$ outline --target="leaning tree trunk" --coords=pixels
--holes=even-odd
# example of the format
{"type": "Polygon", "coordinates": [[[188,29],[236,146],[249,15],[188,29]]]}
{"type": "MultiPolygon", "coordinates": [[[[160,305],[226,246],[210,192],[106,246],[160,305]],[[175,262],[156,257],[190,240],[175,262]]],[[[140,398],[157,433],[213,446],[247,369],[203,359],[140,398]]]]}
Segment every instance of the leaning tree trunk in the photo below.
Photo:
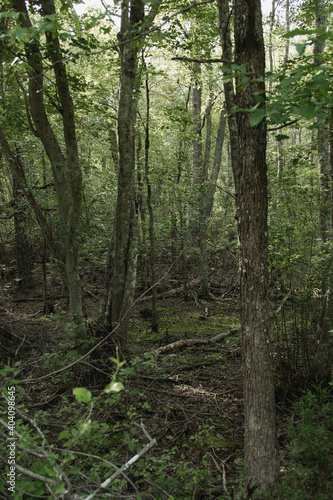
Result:
{"type": "MultiPolygon", "coordinates": [[[[257,490],[263,497],[276,486],[279,475],[279,466],[275,417],[275,402],[269,332],[270,322],[268,295],[268,259],[267,212],[266,122],[250,127],[249,113],[239,111],[237,115],[239,154],[239,200],[238,229],[240,260],[240,291],[244,386],[245,426],[245,459],[247,482],[247,489],[249,494],[257,490]]],[[[246,65],[247,74],[249,81],[243,86],[239,77],[236,97],[238,109],[248,109],[256,105],[252,94],[260,92],[261,96],[265,97],[265,86],[263,80],[265,72],[265,51],[263,37],[260,0],[234,0],[235,55],[235,64],[246,65]]]]}
{"type": "MultiPolygon", "coordinates": [[[[40,138],[51,163],[57,199],[60,224],[61,260],[60,267],[65,267],[66,283],[69,292],[70,310],[79,327],[77,331],[78,336],[84,335],[83,319],[84,315],[82,293],[79,272],[79,251],[77,235],[80,222],[82,177],[79,160],[75,127],[74,106],[70,92],[66,69],[61,51],[57,32],[53,29],[45,33],[48,53],[52,63],[60,105],[54,104],[62,117],[65,154],[58,141],[47,114],[44,99],[44,75],[43,58],[38,41],[34,39],[25,42],[24,46],[28,65],[30,110],[26,111],[30,120],[30,111],[35,129],[34,133],[40,138]]],[[[12,8],[20,14],[18,20],[21,26],[28,29],[32,27],[26,5],[24,0],[11,0],[12,8]]],[[[42,16],[55,14],[54,0],[39,0],[38,5],[42,16]]],[[[48,244],[51,238],[46,238],[48,244]]]]}

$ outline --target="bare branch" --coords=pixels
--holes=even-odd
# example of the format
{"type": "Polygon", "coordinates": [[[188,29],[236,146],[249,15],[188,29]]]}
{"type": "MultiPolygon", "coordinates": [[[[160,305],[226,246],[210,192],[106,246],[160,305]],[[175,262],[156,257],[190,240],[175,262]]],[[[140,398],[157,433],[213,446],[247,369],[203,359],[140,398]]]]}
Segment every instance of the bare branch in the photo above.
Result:
{"type": "Polygon", "coordinates": [[[268,132],[275,131],[289,126],[293,124],[298,122],[299,120],[300,119],[296,119],[281,125],[274,128],[267,129],[268,132]]]}
{"type": "Polygon", "coordinates": [[[171,58],[171,60],[177,60],[187,62],[202,63],[206,63],[208,64],[213,63],[217,63],[232,64],[232,61],[220,58],[206,59],[202,59],[190,58],[183,56],[179,56],[171,58]]]}
{"type": "Polygon", "coordinates": [[[122,474],[128,469],[138,460],[152,448],[157,443],[155,439],[152,439],[139,453],[134,456],[120,468],[109,478],[100,485],[93,493],[88,496],[85,500],[92,500],[97,494],[101,493],[101,490],[105,490],[114,480],[122,474]]]}
{"type": "Polygon", "coordinates": [[[239,333],[242,327],[238,326],[227,331],[208,339],[186,339],[180,340],[159,348],[149,352],[152,354],[157,354],[169,352],[174,351],[187,347],[201,345],[206,345],[212,343],[218,342],[224,339],[229,336],[239,333]]]}

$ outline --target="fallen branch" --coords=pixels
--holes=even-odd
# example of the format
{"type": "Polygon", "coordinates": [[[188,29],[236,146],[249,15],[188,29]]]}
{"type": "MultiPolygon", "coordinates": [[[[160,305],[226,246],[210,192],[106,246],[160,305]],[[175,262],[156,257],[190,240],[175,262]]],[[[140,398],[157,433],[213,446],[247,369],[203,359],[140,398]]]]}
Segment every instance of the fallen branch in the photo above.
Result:
{"type": "MultiPolygon", "coordinates": [[[[57,482],[54,480],[36,473],[26,469],[22,467],[15,463],[14,465],[17,470],[17,471],[34,479],[37,480],[41,481],[47,484],[54,484],[57,482]]],[[[7,459],[1,455],[0,454],[0,458],[4,463],[8,463],[8,459],[7,459]]]]}
{"type": "Polygon", "coordinates": [[[291,294],[292,290],[292,288],[291,287],[287,294],[282,301],[279,307],[275,310],[274,309],[274,314],[276,315],[280,314],[284,307],[291,294]]]}
{"type": "Polygon", "coordinates": [[[141,427],[145,434],[149,439],[149,443],[127,462],[121,467],[110,477],[106,480],[92,493],[84,500],[92,500],[97,494],[101,493],[101,490],[105,490],[109,485],[113,481],[122,474],[128,469],[140,458],[150,450],[156,444],[156,440],[151,438],[142,424],[141,427]]]}
{"type": "Polygon", "coordinates": [[[186,339],[180,340],[159,348],[152,351],[148,354],[157,354],[176,351],[185,347],[196,346],[201,345],[205,345],[218,342],[228,337],[240,332],[241,328],[242,327],[238,326],[227,331],[208,339],[186,339]]]}

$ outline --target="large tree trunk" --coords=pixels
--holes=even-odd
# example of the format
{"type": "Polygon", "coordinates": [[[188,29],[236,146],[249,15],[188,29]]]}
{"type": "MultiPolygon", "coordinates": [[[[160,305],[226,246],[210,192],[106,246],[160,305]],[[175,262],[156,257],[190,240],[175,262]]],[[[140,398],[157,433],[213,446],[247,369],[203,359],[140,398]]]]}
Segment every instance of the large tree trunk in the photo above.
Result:
{"type": "MultiPolygon", "coordinates": [[[[239,170],[238,174],[239,196],[238,230],[240,259],[240,291],[244,386],[245,426],[245,460],[248,492],[259,491],[263,497],[276,486],[279,475],[279,468],[275,416],[275,405],[272,366],[272,361],[270,356],[268,284],[267,195],[266,137],[266,125],[265,121],[253,127],[250,126],[249,113],[237,112],[239,159],[239,170]]],[[[255,105],[253,94],[259,91],[264,98],[265,51],[263,38],[260,0],[234,0],[235,58],[236,65],[246,65],[247,75],[250,79],[246,85],[238,86],[236,98],[238,109],[248,109],[255,105]]]]}
{"type": "MultiPolygon", "coordinates": [[[[320,338],[315,356],[310,371],[310,378],[327,383],[331,381],[332,375],[333,351],[333,337],[332,333],[333,327],[333,252],[329,245],[333,237],[332,231],[333,205],[332,181],[331,176],[333,173],[333,138],[332,113],[330,117],[318,119],[318,162],[320,191],[319,210],[320,229],[323,251],[327,256],[328,280],[324,277],[322,287],[325,295],[321,317],[324,317],[321,327],[320,338]]],[[[326,32],[327,26],[327,22],[325,8],[325,4],[323,0],[316,0],[316,27],[326,32]]],[[[319,67],[321,63],[321,55],[324,53],[325,43],[319,35],[314,45],[314,61],[319,67]]]]}

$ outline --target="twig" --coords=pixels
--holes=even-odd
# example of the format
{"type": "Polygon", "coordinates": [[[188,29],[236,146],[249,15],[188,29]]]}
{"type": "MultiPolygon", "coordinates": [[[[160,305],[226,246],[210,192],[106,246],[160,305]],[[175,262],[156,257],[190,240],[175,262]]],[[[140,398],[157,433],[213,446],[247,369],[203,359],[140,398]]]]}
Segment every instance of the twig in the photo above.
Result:
{"type": "Polygon", "coordinates": [[[291,287],[287,294],[282,301],[280,305],[274,312],[275,315],[281,314],[280,313],[283,309],[292,291],[292,289],[291,287]]]}
{"type": "Polygon", "coordinates": [[[26,339],[26,335],[24,335],[24,337],[22,341],[19,345],[15,352],[15,357],[16,357],[21,347],[24,343],[26,339]]]}
{"type": "MultiPolygon", "coordinates": [[[[214,457],[210,452],[209,454],[213,461],[215,465],[219,471],[222,475],[223,487],[224,492],[228,495],[229,495],[229,492],[227,488],[226,475],[225,466],[225,462],[221,460],[222,464],[223,471],[222,472],[217,462],[214,457]]],[[[212,448],[213,452],[215,451],[212,448]]]]}
{"type": "Polygon", "coordinates": [[[76,360],[62,368],[54,371],[41,377],[33,379],[27,379],[22,381],[22,383],[34,383],[41,380],[44,380],[71,368],[86,358],[92,353],[114,334],[122,324],[124,320],[137,303],[150,291],[162,281],[164,280],[167,275],[168,275],[175,264],[185,251],[184,249],[180,254],[174,261],[162,277],[136,299],[128,310],[124,314],[114,329],[110,332],[104,338],[85,354],[76,360]]]}
{"type": "Polygon", "coordinates": [[[100,485],[93,493],[88,496],[85,500],[92,500],[95,496],[101,492],[101,490],[105,490],[109,485],[113,481],[129,468],[140,458],[150,450],[156,444],[156,440],[154,439],[148,443],[139,453],[134,456],[125,464],[120,468],[109,478],[100,485]]]}
{"type": "Polygon", "coordinates": [[[281,125],[273,128],[269,128],[267,131],[269,132],[278,130],[289,126],[299,121],[299,119],[296,119],[281,125]]]}
{"type": "MultiPolygon", "coordinates": [[[[54,480],[46,477],[33,472],[22,467],[15,463],[15,468],[20,472],[23,474],[33,478],[34,479],[41,481],[47,484],[54,484],[57,482],[54,480]]],[[[5,462],[7,462],[7,460],[1,454],[0,456],[1,460],[5,462]]]]}

